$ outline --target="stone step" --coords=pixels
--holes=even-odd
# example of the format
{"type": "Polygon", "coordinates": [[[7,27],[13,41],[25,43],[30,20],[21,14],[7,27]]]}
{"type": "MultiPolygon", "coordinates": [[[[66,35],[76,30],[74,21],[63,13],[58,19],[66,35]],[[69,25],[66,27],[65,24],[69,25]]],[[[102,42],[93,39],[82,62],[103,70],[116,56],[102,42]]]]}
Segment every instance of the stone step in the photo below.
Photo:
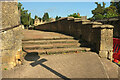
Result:
{"type": "Polygon", "coordinates": [[[80,41],[78,40],[67,39],[69,40],[62,39],[64,40],[34,40],[30,41],[32,40],[28,41],[24,41],[21,43],[26,44],[48,44],[61,43],[78,43],[80,41]]]}
{"type": "Polygon", "coordinates": [[[29,38],[25,39],[25,38],[21,41],[28,41],[41,40],[61,40],[65,39],[66,40],[70,39],[74,39],[74,37],[45,37],[43,38],[29,38]]]}
{"type": "Polygon", "coordinates": [[[27,44],[23,45],[23,47],[25,50],[28,49],[33,49],[31,50],[36,49],[46,49],[59,48],[64,48],[75,47],[79,47],[80,45],[80,43],[55,43],[53,44],[41,44],[43,45],[39,44],[34,44],[36,45],[30,44],[29,45],[27,44]]]}
{"type": "Polygon", "coordinates": [[[32,50],[24,50],[25,52],[30,53],[38,52],[40,55],[43,54],[51,54],[64,53],[74,52],[79,51],[77,52],[82,51],[87,52],[91,50],[92,49],[84,47],[80,47],[78,48],[63,48],[49,49],[41,49],[37,50],[39,49],[35,50],[36,49],[32,50]]]}

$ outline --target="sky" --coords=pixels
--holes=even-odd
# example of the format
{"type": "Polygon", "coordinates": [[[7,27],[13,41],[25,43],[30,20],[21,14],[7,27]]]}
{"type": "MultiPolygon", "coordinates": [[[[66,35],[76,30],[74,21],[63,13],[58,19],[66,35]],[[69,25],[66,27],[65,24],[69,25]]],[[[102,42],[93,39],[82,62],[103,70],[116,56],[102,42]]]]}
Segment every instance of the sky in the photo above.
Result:
{"type": "MultiPolygon", "coordinates": [[[[94,3],[96,2],[21,2],[25,10],[28,10],[29,14],[30,12],[33,19],[36,14],[37,16],[42,17],[46,11],[47,13],[48,11],[49,16],[53,18],[57,17],[55,16],[67,17],[67,15],[75,13],[80,13],[81,16],[87,16],[87,18],[91,17],[93,16],[91,10],[93,10],[98,6],[94,3]]],[[[110,4],[110,2],[104,2],[106,3],[106,7],[108,7],[110,4]]],[[[100,1],[99,3],[101,3],[100,1]]]]}

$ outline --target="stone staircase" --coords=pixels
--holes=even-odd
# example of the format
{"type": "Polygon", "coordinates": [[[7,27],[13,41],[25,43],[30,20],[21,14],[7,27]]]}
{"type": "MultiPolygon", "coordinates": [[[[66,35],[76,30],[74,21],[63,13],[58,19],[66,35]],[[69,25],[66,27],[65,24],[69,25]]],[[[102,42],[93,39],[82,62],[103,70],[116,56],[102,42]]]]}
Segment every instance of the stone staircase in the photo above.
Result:
{"type": "MultiPolygon", "coordinates": [[[[91,50],[90,48],[84,47],[80,47],[81,45],[81,43],[78,42],[81,42],[80,40],[77,40],[70,36],[66,36],[68,37],[53,37],[41,38],[29,39],[23,40],[23,50],[27,52],[28,53],[32,53],[37,52],[41,55],[42,54],[51,54],[64,53],[83,52],[83,51],[86,52],[91,50]]],[[[83,46],[83,44],[85,45],[87,44],[83,42],[82,43],[83,46]]]]}

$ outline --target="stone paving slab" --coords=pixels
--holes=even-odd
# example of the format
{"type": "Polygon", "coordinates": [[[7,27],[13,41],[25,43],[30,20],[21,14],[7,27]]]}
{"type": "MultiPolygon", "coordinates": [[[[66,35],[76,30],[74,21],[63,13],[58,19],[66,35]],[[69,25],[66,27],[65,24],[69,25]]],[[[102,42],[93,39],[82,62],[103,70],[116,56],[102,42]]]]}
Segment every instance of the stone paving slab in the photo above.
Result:
{"type": "Polygon", "coordinates": [[[108,64],[112,62],[109,61],[103,60],[99,58],[99,57],[96,53],[90,52],[82,52],[80,53],[65,54],[49,55],[43,55],[39,57],[37,54],[29,54],[25,56],[25,61],[24,65],[17,67],[13,70],[9,70],[5,71],[4,69],[3,74],[3,78],[64,78],[97,78],[117,78],[118,76],[117,70],[117,66],[115,66],[115,64],[108,64]],[[103,65],[106,64],[107,66],[109,65],[109,68],[105,68],[105,66],[103,65]],[[106,61],[104,64],[103,64],[104,61],[106,61]],[[107,69],[108,69],[108,71],[104,70],[107,69]],[[108,73],[109,71],[110,75],[108,73]],[[107,64],[105,63],[107,62],[107,64]]]}

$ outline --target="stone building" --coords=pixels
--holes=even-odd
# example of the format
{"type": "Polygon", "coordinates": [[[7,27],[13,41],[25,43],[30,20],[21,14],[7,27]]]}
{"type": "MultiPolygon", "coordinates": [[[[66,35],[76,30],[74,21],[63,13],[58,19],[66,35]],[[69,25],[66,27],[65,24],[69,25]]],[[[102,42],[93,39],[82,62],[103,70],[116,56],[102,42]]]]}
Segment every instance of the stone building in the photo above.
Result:
{"type": "Polygon", "coordinates": [[[42,23],[40,21],[37,17],[34,21],[34,25],[36,26],[42,23]]]}

